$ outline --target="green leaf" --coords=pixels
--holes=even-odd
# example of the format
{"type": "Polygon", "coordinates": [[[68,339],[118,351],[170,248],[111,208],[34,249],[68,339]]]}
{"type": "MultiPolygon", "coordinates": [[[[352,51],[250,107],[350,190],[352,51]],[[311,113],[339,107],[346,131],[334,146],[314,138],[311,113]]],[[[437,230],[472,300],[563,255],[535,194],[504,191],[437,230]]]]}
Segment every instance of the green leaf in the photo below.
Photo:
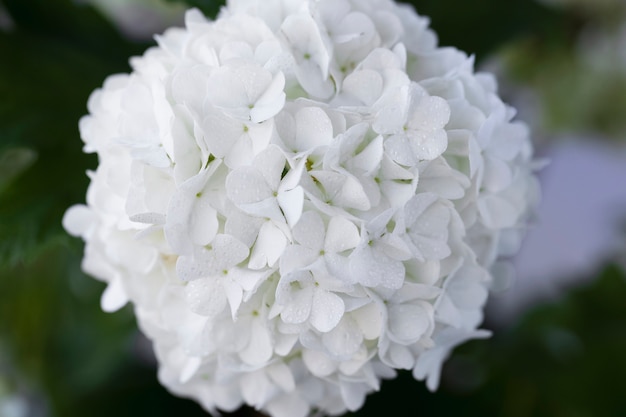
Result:
{"type": "Polygon", "coordinates": [[[37,152],[32,149],[24,147],[7,148],[0,153],[0,192],[5,188],[16,178],[34,164],[37,158],[37,152]]]}
{"type": "Polygon", "coordinates": [[[517,38],[532,34],[539,34],[545,39],[559,33],[563,25],[563,19],[561,14],[532,0],[489,0],[469,1],[447,0],[404,0],[403,2],[412,4],[420,15],[428,16],[431,20],[431,26],[436,32],[442,46],[452,46],[460,49],[470,54],[475,54],[478,60],[486,59],[488,55],[507,43],[517,38]]]}
{"type": "Polygon", "coordinates": [[[0,48],[3,62],[0,68],[0,150],[0,267],[34,259],[42,250],[63,240],[66,235],[61,226],[61,219],[68,206],[85,200],[87,184],[86,170],[95,168],[96,162],[94,155],[84,155],[78,132],[78,121],[86,112],[86,103],[91,91],[100,86],[107,75],[129,70],[128,58],[144,50],[146,45],[132,44],[120,37],[111,26],[92,9],[78,6],[68,0],[49,1],[33,0],[5,0],[4,4],[16,26],[9,32],[0,32],[0,48]]]}
{"type": "Polygon", "coordinates": [[[223,5],[224,7],[225,1],[223,0],[165,0],[172,3],[180,3],[188,5],[190,7],[195,7],[202,11],[207,17],[214,19],[223,5]]]}

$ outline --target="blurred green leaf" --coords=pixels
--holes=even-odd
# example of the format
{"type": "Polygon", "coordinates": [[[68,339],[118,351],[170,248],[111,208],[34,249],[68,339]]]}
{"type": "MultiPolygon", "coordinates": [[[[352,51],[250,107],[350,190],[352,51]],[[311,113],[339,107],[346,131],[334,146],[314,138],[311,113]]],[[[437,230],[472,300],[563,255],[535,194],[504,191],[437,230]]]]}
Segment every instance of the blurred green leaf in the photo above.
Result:
{"type": "MultiPolygon", "coordinates": [[[[57,43],[62,43],[77,49],[88,51],[94,56],[108,56],[114,58],[134,50],[112,25],[88,4],[84,4],[71,0],[1,0],[19,32],[25,32],[35,35],[43,36],[57,43]]],[[[72,65],[71,60],[67,65],[72,65]]],[[[7,64],[11,61],[3,61],[7,64]]]]}
{"type": "Polygon", "coordinates": [[[221,7],[225,4],[225,0],[165,0],[172,3],[180,3],[188,5],[190,7],[195,7],[202,11],[206,16],[212,19],[216,17],[221,7]]]}
{"type": "Polygon", "coordinates": [[[0,49],[3,63],[0,67],[0,144],[1,168],[2,173],[12,172],[11,177],[3,177],[0,193],[0,265],[15,265],[34,256],[65,235],[61,227],[61,218],[67,207],[74,203],[84,201],[87,184],[85,170],[95,167],[95,157],[83,154],[78,132],[78,120],[86,111],[86,102],[91,91],[100,85],[108,74],[129,70],[127,58],[143,51],[145,45],[132,44],[124,40],[91,8],[77,6],[69,0],[4,0],[4,5],[16,25],[10,32],[0,32],[0,49]]]}
{"type": "Polygon", "coordinates": [[[507,43],[515,39],[532,35],[537,35],[546,40],[561,34],[564,23],[562,14],[544,6],[533,0],[479,0],[469,1],[447,0],[402,0],[404,2],[412,4],[420,15],[428,16],[431,20],[431,26],[437,34],[442,46],[453,46],[477,57],[477,61],[483,59],[507,43]]]}
{"type": "Polygon", "coordinates": [[[123,364],[123,359],[130,356],[132,349],[132,336],[137,329],[130,309],[111,315],[101,312],[98,300],[104,285],[83,275],[80,271],[81,251],[77,244],[73,247],[59,245],[40,253],[34,262],[0,270],[0,341],[8,343],[6,349],[14,365],[27,381],[37,381],[37,387],[47,395],[53,415],[64,416],[81,415],[75,411],[70,413],[63,412],[71,409],[77,398],[90,392],[107,382],[123,364]]]}
{"type": "Polygon", "coordinates": [[[619,63],[619,58],[608,52],[603,61],[594,62],[581,56],[581,49],[575,38],[564,44],[546,45],[539,39],[527,39],[508,46],[502,55],[509,71],[517,82],[527,88],[531,86],[539,97],[542,108],[543,128],[550,132],[588,132],[592,131],[623,140],[626,132],[626,73],[624,65],[619,63]]]}
{"type": "Polygon", "coordinates": [[[9,148],[0,152],[0,192],[13,181],[17,177],[33,165],[37,158],[37,154],[34,150],[24,147],[18,147],[14,148],[9,148]]]}
{"type": "Polygon", "coordinates": [[[98,300],[103,286],[79,272],[83,245],[76,239],[70,238],[61,228],[63,212],[72,204],[84,201],[88,182],[85,171],[96,166],[95,156],[83,154],[78,131],[78,120],[86,111],[86,103],[90,93],[110,74],[129,70],[128,58],[144,50],[146,45],[132,44],[120,37],[110,24],[89,7],[78,6],[69,0],[4,0],[2,6],[9,13],[14,24],[10,31],[0,31],[0,50],[3,54],[0,69],[0,165],[0,315],[0,342],[8,348],[12,363],[25,380],[33,382],[48,398],[54,415],[82,415],[81,411],[68,413],[77,397],[94,389],[113,374],[129,350],[129,337],[137,330],[129,310],[111,317],[100,311],[98,300]]]}

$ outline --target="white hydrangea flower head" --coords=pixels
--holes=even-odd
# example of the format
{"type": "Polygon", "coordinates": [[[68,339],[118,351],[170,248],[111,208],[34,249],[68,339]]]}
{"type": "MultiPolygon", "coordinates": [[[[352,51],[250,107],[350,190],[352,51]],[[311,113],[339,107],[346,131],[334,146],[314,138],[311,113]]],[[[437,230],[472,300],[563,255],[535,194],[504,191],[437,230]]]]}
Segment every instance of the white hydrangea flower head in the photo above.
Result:
{"type": "Polygon", "coordinates": [[[275,417],[304,417],[314,410],[333,416],[362,406],[366,397],[400,369],[410,370],[433,390],[437,388],[441,366],[455,345],[489,335],[479,328],[484,304],[501,257],[512,253],[538,195],[529,133],[524,125],[512,120],[515,112],[498,98],[494,78],[474,72],[472,59],[454,48],[439,48],[426,18],[389,0],[231,0],[213,23],[194,10],[187,12],[185,29],[170,29],[141,57],[132,59],[132,73],[112,76],[88,100],[89,113],[79,124],[86,151],[100,156],[84,204],[69,208],[63,221],[68,232],[86,240],[84,271],[109,284],[102,298],[102,308],[111,312],[132,301],[141,330],[153,341],[159,364],[159,380],[174,393],[196,399],[208,412],[231,411],[246,403],[275,417]]]}

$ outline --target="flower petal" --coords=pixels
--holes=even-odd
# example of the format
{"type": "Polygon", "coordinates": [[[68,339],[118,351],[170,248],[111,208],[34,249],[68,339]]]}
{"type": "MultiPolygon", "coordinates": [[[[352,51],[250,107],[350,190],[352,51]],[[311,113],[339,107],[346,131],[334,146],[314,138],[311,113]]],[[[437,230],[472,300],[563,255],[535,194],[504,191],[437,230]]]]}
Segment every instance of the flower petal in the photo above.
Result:
{"type": "Polygon", "coordinates": [[[319,289],[316,289],[313,295],[310,319],[311,325],[320,332],[325,333],[336,327],[342,317],[345,310],[343,300],[337,295],[331,292],[319,289]]]}
{"type": "Polygon", "coordinates": [[[345,251],[356,247],[360,241],[360,234],[356,225],[343,217],[335,216],[330,219],[324,242],[324,248],[326,252],[336,253],[345,251]]]}
{"type": "Polygon", "coordinates": [[[283,232],[270,221],[267,221],[262,225],[250,256],[249,267],[252,269],[260,269],[266,266],[273,267],[283,252],[287,244],[287,239],[283,232]]]}

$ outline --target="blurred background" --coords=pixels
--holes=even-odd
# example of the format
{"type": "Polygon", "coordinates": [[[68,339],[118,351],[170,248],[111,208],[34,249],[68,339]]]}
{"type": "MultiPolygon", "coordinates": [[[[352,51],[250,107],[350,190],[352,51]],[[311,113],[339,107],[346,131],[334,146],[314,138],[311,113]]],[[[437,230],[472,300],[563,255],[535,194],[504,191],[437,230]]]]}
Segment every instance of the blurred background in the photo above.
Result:
{"type": "MultiPolygon", "coordinates": [[[[452,45],[476,55],[478,68],[497,73],[501,94],[533,128],[537,157],[551,161],[540,173],[544,197],[520,253],[511,261],[518,278],[491,296],[484,327],[495,330],[492,339],[468,343],[457,349],[445,366],[441,389],[433,395],[407,373],[383,384],[382,392],[370,396],[364,408],[352,416],[381,416],[392,405],[395,416],[498,416],[603,417],[626,416],[626,277],[626,0],[413,0],[418,13],[429,16],[442,45],[452,45]]],[[[211,0],[0,0],[0,417],[206,416],[194,402],[173,397],[158,385],[150,344],[138,333],[130,306],[112,315],[101,312],[99,298],[104,285],[81,273],[82,243],[63,232],[60,220],[67,206],[84,201],[87,184],[86,170],[96,168],[95,156],[83,154],[77,123],[86,110],[87,97],[109,74],[129,71],[128,58],[153,45],[152,35],[171,25],[181,25],[184,9],[193,5],[213,17],[222,4],[211,0]]],[[[243,409],[236,416],[257,416],[252,410],[243,409]]]]}

